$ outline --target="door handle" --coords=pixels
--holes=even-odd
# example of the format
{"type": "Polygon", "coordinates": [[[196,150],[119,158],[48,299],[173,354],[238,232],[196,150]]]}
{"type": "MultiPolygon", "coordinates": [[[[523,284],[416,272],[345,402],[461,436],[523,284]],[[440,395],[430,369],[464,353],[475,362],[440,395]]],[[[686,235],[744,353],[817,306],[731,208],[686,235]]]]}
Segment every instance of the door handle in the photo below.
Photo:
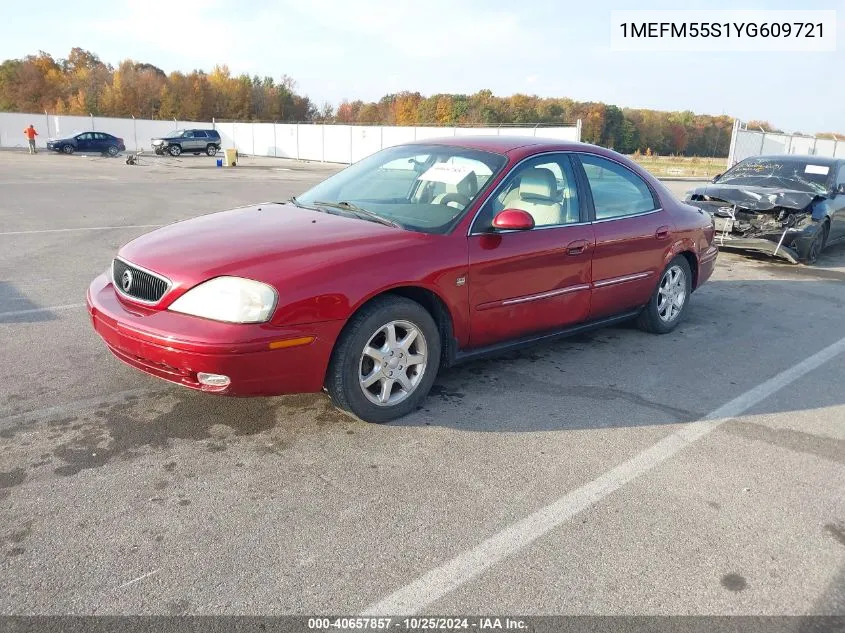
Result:
{"type": "Polygon", "coordinates": [[[667,226],[661,226],[656,230],[655,235],[656,239],[661,240],[668,239],[670,232],[670,228],[667,226]]]}
{"type": "Polygon", "coordinates": [[[585,240],[577,240],[568,244],[566,248],[569,255],[578,255],[584,252],[589,246],[589,242],[585,240]]]}

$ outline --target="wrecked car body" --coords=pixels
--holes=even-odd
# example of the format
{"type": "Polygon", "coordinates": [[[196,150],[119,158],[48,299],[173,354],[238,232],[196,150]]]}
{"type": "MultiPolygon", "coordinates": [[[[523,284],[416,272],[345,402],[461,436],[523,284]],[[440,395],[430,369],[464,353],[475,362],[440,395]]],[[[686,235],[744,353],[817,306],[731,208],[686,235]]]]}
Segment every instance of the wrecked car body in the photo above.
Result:
{"type": "Polygon", "coordinates": [[[785,259],[793,263],[814,263],[824,247],[845,238],[845,162],[830,158],[790,155],[786,156],[754,157],[742,161],[707,185],[688,192],[684,201],[709,213],[713,219],[716,232],[716,243],[720,248],[759,252],[785,259]]]}

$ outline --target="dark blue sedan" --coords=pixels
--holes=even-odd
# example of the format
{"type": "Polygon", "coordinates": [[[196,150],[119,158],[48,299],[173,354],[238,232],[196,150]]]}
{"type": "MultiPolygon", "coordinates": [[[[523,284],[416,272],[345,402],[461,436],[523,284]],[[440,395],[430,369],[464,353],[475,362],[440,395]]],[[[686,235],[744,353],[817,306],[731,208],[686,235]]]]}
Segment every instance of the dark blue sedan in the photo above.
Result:
{"type": "Polygon", "coordinates": [[[759,252],[783,258],[793,262],[814,263],[826,246],[845,241],[845,160],[819,156],[784,155],[780,156],[757,156],[745,159],[714,179],[711,184],[697,188],[687,193],[686,202],[712,214],[716,231],[716,243],[720,248],[759,252]]]}
{"type": "Polygon", "coordinates": [[[123,139],[103,132],[85,132],[63,138],[57,139],[50,139],[47,143],[47,149],[68,154],[72,154],[77,151],[84,152],[100,153],[106,155],[115,156],[126,149],[123,139]]]}

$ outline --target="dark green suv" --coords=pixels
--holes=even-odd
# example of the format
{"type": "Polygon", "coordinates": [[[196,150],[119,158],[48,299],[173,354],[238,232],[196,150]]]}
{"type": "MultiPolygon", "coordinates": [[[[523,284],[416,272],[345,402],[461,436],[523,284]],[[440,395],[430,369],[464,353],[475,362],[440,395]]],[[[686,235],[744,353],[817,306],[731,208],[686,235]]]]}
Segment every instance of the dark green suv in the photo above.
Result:
{"type": "Polygon", "coordinates": [[[152,139],[152,147],[155,153],[161,155],[168,153],[174,157],[189,152],[198,155],[203,152],[210,156],[214,156],[221,148],[221,136],[215,129],[185,129],[175,131],[162,138],[152,139]]]}

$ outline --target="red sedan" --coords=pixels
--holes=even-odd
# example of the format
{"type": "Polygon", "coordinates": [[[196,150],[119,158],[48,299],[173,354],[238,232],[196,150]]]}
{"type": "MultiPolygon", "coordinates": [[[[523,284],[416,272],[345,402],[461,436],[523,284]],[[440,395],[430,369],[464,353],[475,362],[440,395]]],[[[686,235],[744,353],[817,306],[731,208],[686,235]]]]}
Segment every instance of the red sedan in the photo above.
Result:
{"type": "Polygon", "coordinates": [[[86,297],[94,327],[116,357],[145,372],[194,389],[230,395],[270,395],[327,390],[336,404],[365,420],[383,422],[411,412],[429,391],[440,368],[470,359],[630,319],[654,334],[669,332],[678,325],[688,307],[690,294],[711,276],[717,255],[711,216],[678,201],[660,182],[618,153],[590,145],[517,137],[456,137],[391,147],[360,161],[286,203],[269,203],[202,216],[159,229],[124,245],[108,271],[93,281],[86,297]]]}

